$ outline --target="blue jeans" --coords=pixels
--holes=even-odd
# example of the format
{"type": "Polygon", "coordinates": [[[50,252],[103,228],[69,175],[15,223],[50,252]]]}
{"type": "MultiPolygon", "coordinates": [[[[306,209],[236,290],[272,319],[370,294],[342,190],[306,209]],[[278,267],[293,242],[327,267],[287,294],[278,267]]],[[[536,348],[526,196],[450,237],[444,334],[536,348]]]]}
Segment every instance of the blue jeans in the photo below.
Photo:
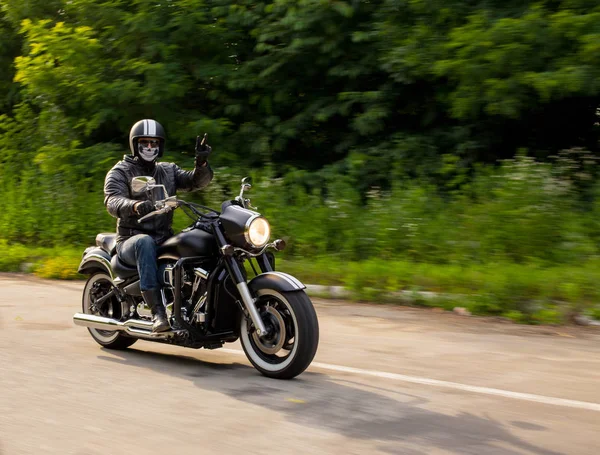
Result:
{"type": "Polygon", "coordinates": [[[161,288],[158,278],[157,252],[157,244],[151,236],[144,234],[139,234],[129,238],[126,240],[117,244],[117,253],[122,262],[132,265],[137,265],[138,272],[140,279],[140,290],[147,291],[161,288]]]}

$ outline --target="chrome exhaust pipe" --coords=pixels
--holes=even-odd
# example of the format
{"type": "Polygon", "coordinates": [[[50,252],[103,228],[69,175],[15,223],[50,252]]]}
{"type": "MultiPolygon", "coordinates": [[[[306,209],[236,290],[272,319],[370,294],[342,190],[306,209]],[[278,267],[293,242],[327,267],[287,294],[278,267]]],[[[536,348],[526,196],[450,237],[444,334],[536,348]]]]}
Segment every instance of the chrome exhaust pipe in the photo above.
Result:
{"type": "Polygon", "coordinates": [[[139,328],[139,329],[151,331],[153,323],[148,321],[138,320],[129,320],[122,322],[111,318],[88,314],[80,313],[76,313],[73,317],[73,321],[75,325],[102,330],[127,331],[127,328],[139,328]]]}
{"type": "Polygon", "coordinates": [[[165,339],[176,335],[184,331],[173,331],[154,333],[152,331],[153,322],[142,320],[129,320],[122,322],[115,319],[95,315],[80,313],[76,313],[73,317],[73,321],[75,325],[82,326],[99,330],[118,331],[122,331],[133,337],[149,339],[165,339]]]}

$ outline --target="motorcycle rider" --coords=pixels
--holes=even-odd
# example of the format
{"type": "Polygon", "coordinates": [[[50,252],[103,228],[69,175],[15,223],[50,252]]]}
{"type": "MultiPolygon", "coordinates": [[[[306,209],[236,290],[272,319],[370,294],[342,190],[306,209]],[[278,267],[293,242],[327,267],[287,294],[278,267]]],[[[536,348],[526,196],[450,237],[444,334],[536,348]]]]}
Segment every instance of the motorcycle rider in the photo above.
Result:
{"type": "Polygon", "coordinates": [[[173,235],[172,226],[173,212],[157,215],[139,223],[140,218],[155,210],[153,203],[146,194],[133,194],[130,183],[135,176],[152,176],[158,185],[164,185],[169,196],[174,196],[177,190],[194,190],[206,187],[214,177],[207,160],[212,148],[205,144],[196,147],[195,169],[186,172],[174,163],[156,162],[163,155],[165,146],[165,132],[161,124],[151,119],[143,119],[134,124],[130,131],[129,142],[131,154],[126,156],[107,173],[104,186],[104,203],[110,215],[117,218],[117,231],[116,248],[119,259],[126,264],[137,266],[140,279],[140,287],[144,300],[151,310],[154,322],[152,332],[160,332],[170,330],[170,325],[167,317],[161,291],[156,254],[157,246],[173,235]]]}

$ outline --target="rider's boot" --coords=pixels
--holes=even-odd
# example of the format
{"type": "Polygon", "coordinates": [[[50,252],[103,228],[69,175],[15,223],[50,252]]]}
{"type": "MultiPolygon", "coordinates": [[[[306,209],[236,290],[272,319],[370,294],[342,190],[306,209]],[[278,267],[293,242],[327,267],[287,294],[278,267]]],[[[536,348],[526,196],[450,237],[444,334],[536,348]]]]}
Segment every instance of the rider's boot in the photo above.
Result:
{"type": "Polygon", "coordinates": [[[150,308],[153,316],[153,323],[152,332],[163,332],[171,329],[166,313],[165,307],[163,303],[162,296],[160,289],[153,289],[155,290],[142,291],[142,295],[145,301],[150,308]]]}

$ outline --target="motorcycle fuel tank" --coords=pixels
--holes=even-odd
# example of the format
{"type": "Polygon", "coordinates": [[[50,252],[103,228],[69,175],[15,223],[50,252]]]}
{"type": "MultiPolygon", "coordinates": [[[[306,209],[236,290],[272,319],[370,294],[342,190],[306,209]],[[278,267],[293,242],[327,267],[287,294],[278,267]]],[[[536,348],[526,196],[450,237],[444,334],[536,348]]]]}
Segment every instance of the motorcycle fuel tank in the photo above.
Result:
{"type": "Polygon", "coordinates": [[[198,229],[193,229],[188,231],[177,234],[167,240],[158,248],[157,255],[159,258],[164,257],[168,257],[172,259],[178,259],[182,257],[201,256],[212,256],[216,255],[218,251],[216,241],[213,235],[202,230],[198,229]]]}

